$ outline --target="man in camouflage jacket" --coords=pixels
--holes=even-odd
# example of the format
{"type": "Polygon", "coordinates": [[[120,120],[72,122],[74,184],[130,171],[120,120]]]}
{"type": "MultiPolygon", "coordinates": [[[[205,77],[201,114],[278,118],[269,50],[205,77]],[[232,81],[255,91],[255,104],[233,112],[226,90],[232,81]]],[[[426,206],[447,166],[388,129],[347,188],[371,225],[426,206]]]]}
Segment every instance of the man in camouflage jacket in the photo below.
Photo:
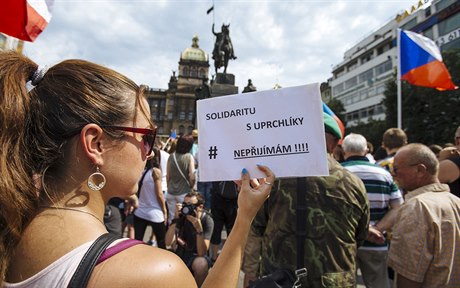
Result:
{"type": "MultiPolygon", "coordinates": [[[[305,194],[307,206],[306,233],[304,253],[304,264],[307,269],[308,276],[302,279],[302,287],[355,287],[356,261],[357,249],[367,237],[370,214],[368,199],[364,185],[359,178],[342,167],[332,156],[328,155],[329,176],[317,177],[307,177],[307,190],[305,194]]],[[[260,259],[258,276],[269,274],[280,268],[296,269],[296,210],[297,196],[296,191],[297,183],[295,178],[285,178],[276,182],[269,198],[254,220],[245,253],[243,271],[249,275],[255,272],[244,266],[260,259]]],[[[325,118],[327,151],[331,153],[341,137],[340,129],[325,118]]]]}

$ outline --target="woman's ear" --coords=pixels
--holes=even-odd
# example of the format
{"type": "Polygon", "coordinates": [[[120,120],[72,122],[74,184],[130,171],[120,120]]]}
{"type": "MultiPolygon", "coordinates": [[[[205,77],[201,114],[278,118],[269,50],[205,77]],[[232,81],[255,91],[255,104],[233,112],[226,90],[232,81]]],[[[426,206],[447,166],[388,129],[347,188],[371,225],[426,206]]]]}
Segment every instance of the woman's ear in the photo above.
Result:
{"type": "Polygon", "coordinates": [[[80,135],[80,139],[84,153],[85,153],[92,163],[98,166],[103,165],[103,161],[102,154],[103,150],[101,144],[103,132],[102,128],[96,124],[86,124],[82,129],[80,135]]]}

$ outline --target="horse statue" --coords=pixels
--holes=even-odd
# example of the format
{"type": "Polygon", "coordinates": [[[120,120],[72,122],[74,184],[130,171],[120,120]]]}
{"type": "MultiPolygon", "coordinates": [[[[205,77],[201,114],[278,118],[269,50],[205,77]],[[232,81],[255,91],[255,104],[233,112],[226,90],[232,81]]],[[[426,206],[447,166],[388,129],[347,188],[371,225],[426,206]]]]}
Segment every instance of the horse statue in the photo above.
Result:
{"type": "Polygon", "coordinates": [[[216,36],[216,40],[212,54],[212,58],[214,59],[214,63],[216,75],[219,68],[224,67],[224,74],[226,74],[229,59],[234,60],[238,57],[235,57],[232,43],[229,34],[229,28],[230,24],[227,25],[223,24],[221,28],[221,32],[216,33],[214,30],[214,23],[212,29],[213,34],[216,36]]]}

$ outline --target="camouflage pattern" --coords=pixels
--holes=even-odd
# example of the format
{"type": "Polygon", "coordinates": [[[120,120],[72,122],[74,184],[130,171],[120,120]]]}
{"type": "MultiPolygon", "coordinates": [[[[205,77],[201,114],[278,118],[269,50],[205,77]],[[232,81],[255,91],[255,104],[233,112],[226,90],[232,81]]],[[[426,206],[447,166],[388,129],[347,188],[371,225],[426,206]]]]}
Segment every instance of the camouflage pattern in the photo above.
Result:
{"type": "MultiPolygon", "coordinates": [[[[354,287],[356,283],[356,258],[358,246],[362,244],[367,235],[370,216],[367,194],[363,183],[359,178],[345,169],[329,155],[328,162],[330,176],[322,177],[307,177],[307,234],[304,247],[305,254],[304,263],[309,275],[302,280],[302,287],[354,287]]],[[[256,217],[252,226],[251,237],[260,237],[262,241],[260,275],[266,275],[280,268],[289,268],[295,270],[296,266],[296,205],[297,197],[296,190],[297,182],[295,178],[278,179],[272,190],[272,194],[256,217]]]]}

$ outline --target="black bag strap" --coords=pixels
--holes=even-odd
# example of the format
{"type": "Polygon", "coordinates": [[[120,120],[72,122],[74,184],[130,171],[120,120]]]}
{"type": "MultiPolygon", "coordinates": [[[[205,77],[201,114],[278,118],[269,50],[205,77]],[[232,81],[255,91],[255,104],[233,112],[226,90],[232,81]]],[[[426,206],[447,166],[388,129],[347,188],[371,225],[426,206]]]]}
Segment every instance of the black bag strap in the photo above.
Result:
{"type": "Polygon", "coordinates": [[[94,268],[100,256],[111,243],[120,238],[113,234],[107,233],[98,237],[90,247],[85,254],[70,281],[68,287],[71,288],[83,287],[87,287],[88,282],[94,268]]]}
{"type": "Polygon", "coordinates": [[[143,181],[147,173],[150,169],[146,168],[148,169],[145,169],[142,175],[138,185],[137,197],[139,198],[141,190],[143,183],[143,181]]]}
{"type": "Polygon", "coordinates": [[[297,269],[304,268],[304,244],[306,237],[307,206],[306,200],[306,196],[305,198],[307,186],[305,177],[300,177],[302,178],[297,178],[297,196],[296,219],[296,227],[297,249],[297,269]]]}

